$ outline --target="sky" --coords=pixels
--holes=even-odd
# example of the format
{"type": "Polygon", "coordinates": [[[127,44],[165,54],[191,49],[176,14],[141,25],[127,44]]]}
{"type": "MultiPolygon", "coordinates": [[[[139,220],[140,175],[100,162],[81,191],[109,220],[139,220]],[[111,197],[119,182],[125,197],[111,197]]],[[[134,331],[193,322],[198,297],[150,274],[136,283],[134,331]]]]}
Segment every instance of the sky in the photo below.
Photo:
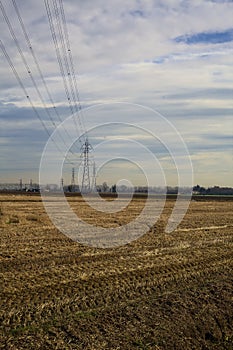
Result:
{"type": "MultiPolygon", "coordinates": [[[[69,141],[69,133],[76,128],[80,132],[79,122],[80,118],[92,144],[97,165],[100,169],[97,178],[100,183],[106,181],[110,184],[128,176],[135,185],[143,185],[142,172],[155,178],[154,185],[159,184],[158,173],[162,171],[166,179],[166,184],[173,186],[177,184],[179,172],[171,156],[171,147],[176,154],[180,168],[185,171],[184,155],[180,149],[175,134],[180,134],[186,145],[193,165],[193,183],[205,186],[233,186],[233,151],[233,23],[233,0],[150,0],[144,1],[136,0],[96,1],[63,0],[82,111],[81,115],[61,129],[69,141]],[[154,166],[149,158],[143,156],[145,148],[157,158],[160,165],[154,166]],[[132,140],[141,145],[141,151],[133,144],[132,140]],[[137,158],[145,162],[139,166],[137,158]]],[[[16,79],[4,55],[0,49],[0,142],[1,146],[0,161],[0,182],[18,182],[21,177],[26,184],[31,179],[37,182],[41,156],[49,136],[44,127],[51,134],[61,121],[66,122],[70,112],[51,34],[44,1],[28,0],[23,1],[15,0],[22,18],[34,52],[53,100],[52,106],[24,36],[11,0],[1,0],[1,8],[6,13],[31,73],[27,71],[1,11],[0,29],[2,42],[30,99],[40,116],[41,121],[32,108],[22,88],[16,79]],[[33,77],[45,103],[43,105],[29,75],[33,77]],[[55,105],[60,118],[54,112],[55,105]]],[[[71,161],[64,165],[64,179],[70,182],[71,170],[80,154],[80,144],[77,140],[69,154],[71,161]]]]}

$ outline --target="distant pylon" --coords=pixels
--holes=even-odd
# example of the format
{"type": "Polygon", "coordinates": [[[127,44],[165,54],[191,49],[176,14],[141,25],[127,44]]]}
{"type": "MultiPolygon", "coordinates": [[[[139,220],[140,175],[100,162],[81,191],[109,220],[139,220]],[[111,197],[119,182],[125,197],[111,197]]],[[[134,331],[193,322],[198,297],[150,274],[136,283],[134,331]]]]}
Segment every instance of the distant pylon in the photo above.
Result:
{"type": "Polygon", "coordinates": [[[32,179],[30,179],[30,183],[29,188],[31,191],[33,187],[32,183],[32,179]]]}
{"type": "Polygon", "coordinates": [[[61,182],[60,189],[61,190],[63,191],[64,187],[64,180],[65,179],[61,178],[61,182]]]}
{"type": "Polygon", "coordinates": [[[94,160],[93,162],[93,172],[92,185],[92,189],[95,193],[96,189],[96,165],[94,160]]]}
{"type": "Polygon", "coordinates": [[[75,189],[75,168],[72,168],[72,174],[71,183],[71,187],[72,193],[75,189]]]}
{"type": "Polygon", "coordinates": [[[91,164],[89,157],[89,154],[92,149],[92,147],[88,140],[87,136],[85,140],[85,141],[81,148],[82,153],[81,153],[83,173],[82,174],[82,179],[81,192],[86,193],[88,193],[92,191],[92,185],[93,181],[91,181],[90,167],[94,164],[91,164]]]}
{"type": "Polygon", "coordinates": [[[22,183],[22,179],[20,179],[19,182],[19,187],[20,191],[22,191],[22,187],[23,187],[22,183]]]}

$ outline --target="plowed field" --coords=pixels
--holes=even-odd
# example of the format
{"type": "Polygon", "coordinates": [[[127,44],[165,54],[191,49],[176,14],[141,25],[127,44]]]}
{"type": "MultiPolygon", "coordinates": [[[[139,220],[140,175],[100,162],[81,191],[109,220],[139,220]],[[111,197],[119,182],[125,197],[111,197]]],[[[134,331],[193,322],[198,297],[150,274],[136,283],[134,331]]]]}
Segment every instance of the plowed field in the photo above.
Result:
{"type": "MultiPolygon", "coordinates": [[[[184,219],[175,232],[166,235],[164,229],[174,204],[174,200],[168,200],[160,219],[148,233],[136,241],[124,246],[112,249],[101,249],[86,247],[72,241],[57,230],[47,216],[39,196],[8,195],[0,195],[0,268],[1,278],[0,301],[0,349],[85,349],[89,350],[118,349],[126,350],[139,349],[233,349],[233,294],[232,290],[233,274],[233,201],[216,200],[192,201],[184,219]]],[[[105,218],[101,215],[90,214],[81,197],[70,197],[72,209],[79,211],[86,220],[105,227],[124,224],[140,212],[144,202],[143,198],[136,198],[129,207],[118,214],[105,218]]]]}

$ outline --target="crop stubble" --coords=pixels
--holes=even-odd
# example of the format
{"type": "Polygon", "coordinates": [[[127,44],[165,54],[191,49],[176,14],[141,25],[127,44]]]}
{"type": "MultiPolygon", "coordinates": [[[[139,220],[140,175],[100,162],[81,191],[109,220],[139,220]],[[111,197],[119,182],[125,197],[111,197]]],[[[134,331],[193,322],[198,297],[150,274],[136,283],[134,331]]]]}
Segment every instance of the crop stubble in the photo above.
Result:
{"type": "MultiPolygon", "coordinates": [[[[97,249],[83,246],[70,240],[59,232],[48,219],[39,196],[22,196],[1,195],[0,271],[1,275],[1,340],[0,345],[2,349],[190,349],[233,349],[232,328],[232,237],[233,225],[232,212],[233,202],[212,200],[204,201],[192,201],[189,209],[183,221],[175,232],[166,235],[164,229],[174,204],[174,200],[168,200],[160,219],[149,232],[138,240],[125,246],[112,249],[97,249]]],[[[139,214],[144,204],[144,198],[137,198],[121,213],[104,215],[89,209],[79,196],[68,198],[74,211],[90,223],[107,227],[123,225],[139,214]]]]}

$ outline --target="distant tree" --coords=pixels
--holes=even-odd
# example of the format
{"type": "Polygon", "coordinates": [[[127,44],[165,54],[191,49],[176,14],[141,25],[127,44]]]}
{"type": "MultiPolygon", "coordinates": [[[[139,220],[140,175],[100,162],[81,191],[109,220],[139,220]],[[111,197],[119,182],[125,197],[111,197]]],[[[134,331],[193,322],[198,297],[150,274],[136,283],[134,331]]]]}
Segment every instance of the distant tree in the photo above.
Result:
{"type": "Polygon", "coordinates": [[[108,192],[109,190],[109,188],[106,182],[103,182],[102,187],[102,191],[104,192],[108,192]]]}
{"type": "Polygon", "coordinates": [[[200,186],[198,184],[194,186],[193,189],[194,192],[200,192],[200,186]]]}
{"type": "Polygon", "coordinates": [[[111,191],[112,193],[116,193],[116,184],[114,184],[113,186],[112,184],[111,191]]]}
{"type": "Polygon", "coordinates": [[[193,187],[193,192],[195,192],[201,194],[205,194],[206,193],[206,189],[205,188],[198,185],[197,185],[193,187]]]}
{"type": "Polygon", "coordinates": [[[175,187],[167,186],[167,194],[177,194],[178,192],[178,188],[176,185],[175,187]]]}
{"type": "Polygon", "coordinates": [[[100,193],[101,191],[102,193],[102,189],[100,185],[97,185],[96,187],[96,191],[100,193]]]}

